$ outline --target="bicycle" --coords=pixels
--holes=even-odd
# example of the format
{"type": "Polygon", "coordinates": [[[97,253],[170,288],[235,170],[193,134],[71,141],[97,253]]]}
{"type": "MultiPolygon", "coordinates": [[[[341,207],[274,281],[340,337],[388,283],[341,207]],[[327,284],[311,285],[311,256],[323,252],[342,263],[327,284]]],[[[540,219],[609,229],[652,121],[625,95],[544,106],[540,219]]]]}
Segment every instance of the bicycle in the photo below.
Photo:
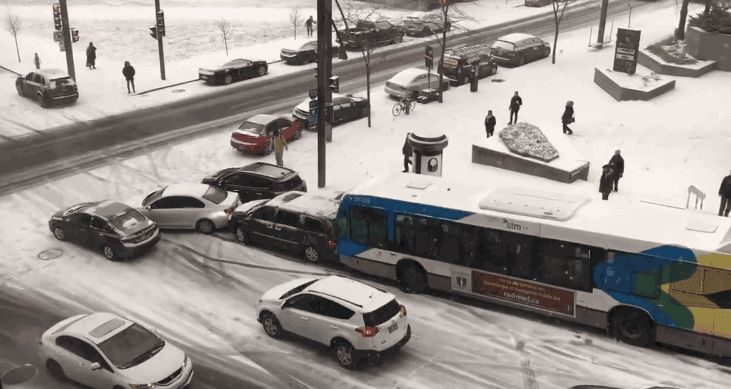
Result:
{"type": "Polygon", "coordinates": [[[401,112],[406,110],[406,104],[409,104],[409,110],[410,112],[414,110],[416,105],[416,101],[407,97],[402,97],[398,103],[396,103],[392,109],[392,113],[394,116],[398,116],[401,112]]]}

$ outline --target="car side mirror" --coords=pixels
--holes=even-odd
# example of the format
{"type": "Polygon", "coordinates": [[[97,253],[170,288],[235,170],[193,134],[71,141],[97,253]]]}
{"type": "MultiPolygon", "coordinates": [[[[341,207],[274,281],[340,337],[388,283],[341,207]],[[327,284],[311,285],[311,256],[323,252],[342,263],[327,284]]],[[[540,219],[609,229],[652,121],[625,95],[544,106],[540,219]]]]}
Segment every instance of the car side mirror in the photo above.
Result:
{"type": "Polygon", "coordinates": [[[147,210],[151,210],[151,208],[152,210],[151,205],[149,205],[144,208],[147,210]]]}
{"type": "Polygon", "coordinates": [[[284,301],[280,306],[280,307],[282,310],[288,307],[287,302],[289,301],[284,301]]]}
{"type": "Polygon", "coordinates": [[[92,371],[95,371],[101,369],[101,367],[100,363],[96,362],[94,362],[89,366],[92,371]]]}

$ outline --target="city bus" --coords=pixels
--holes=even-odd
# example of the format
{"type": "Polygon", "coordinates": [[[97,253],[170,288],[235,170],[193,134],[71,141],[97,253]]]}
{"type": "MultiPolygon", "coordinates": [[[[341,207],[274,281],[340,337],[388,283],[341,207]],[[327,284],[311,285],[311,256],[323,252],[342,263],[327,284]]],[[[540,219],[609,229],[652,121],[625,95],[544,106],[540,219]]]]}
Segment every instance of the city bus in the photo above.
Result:
{"type": "Polygon", "coordinates": [[[404,288],[417,292],[432,289],[467,295],[604,329],[624,342],[644,347],[656,341],[713,355],[731,356],[731,222],[726,218],[653,205],[595,200],[580,196],[518,187],[493,187],[448,180],[440,177],[398,173],[374,179],[343,196],[336,220],[338,238],[337,251],[343,264],[358,271],[395,280],[404,288]]]}

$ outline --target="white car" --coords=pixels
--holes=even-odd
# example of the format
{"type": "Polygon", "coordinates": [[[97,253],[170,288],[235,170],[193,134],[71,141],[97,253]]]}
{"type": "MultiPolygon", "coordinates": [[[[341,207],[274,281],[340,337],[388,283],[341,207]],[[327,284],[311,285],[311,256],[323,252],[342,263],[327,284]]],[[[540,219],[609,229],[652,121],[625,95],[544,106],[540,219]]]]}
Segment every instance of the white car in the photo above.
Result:
{"type": "Polygon", "coordinates": [[[191,381],[193,373],[192,363],[182,350],[168,343],[146,328],[133,322],[109,313],[94,313],[74,316],[58,323],[42,334],[39,349],[40,357],[51,374],[60,379],[68,379],[95,389],[142,389],[158,388],[177,389],[186,387],[191,381]]]}
{"type": "Polygon", "coordinates": [[[201,184],[174,184],[149,194],[142,202],[143,209],[138,207],[138,211],[158,224],[158,228],[169,229],[195,229],[204,233],[211,233],[214,229],[226,228],[234,209],[240,204],[239,195],[234,192],[229,192],[211,185],[201,184]]]}
{"type": "Polygon", "coordinates": [[[394,295],[346,277],[330,276],[322,279],[305,278],[293,280],[271,289],[262,296],[257,305],[257,318],[268,335],[277,339],[286,331],[328,346],[332,348],[340,365],[349,369],[356,368],[361,360],[374,356],[379,357],[396,351],[411,338],[411,330],[406,315],[406,308],[396,302],[394,295]]]}
{"type": "MultiPolygon", "coordinates": [[[[385,87],[385,92],[392,96],[399,98],[414,98],[418,97],[420,92],[427,89],[437,89],[439,78],[437,72],[432,72],[430,78],[427,69],[417,68],[409,68],[398,73],[386,82],[385,87]]],[[[449,89],[449,80],[445,78],[442,84],[442,91],[449,89]]]]}

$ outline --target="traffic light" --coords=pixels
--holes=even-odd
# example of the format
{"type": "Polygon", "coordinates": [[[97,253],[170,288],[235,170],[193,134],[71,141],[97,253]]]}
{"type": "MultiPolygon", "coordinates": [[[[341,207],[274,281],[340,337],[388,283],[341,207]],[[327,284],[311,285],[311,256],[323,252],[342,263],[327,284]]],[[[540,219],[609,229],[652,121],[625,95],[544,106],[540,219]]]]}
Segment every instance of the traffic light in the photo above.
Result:
{"type": "Polygon", "coordinates": [[[433,47],[428,45],[425,48],[425,66],[430,70],[433,66],[433,47]]]}
{"type": "Polygon", "coordinates": [[[72,42],[78,42],[79,40],[79,34],[78,30],[74,29],[71,29],[72,42]]]}
{"type": "Polygon", "coordinates": [[[60,9],[60,5],[58,4],[54,4],[53,6],[54,22],[55,30],[60,31],[62,28],[62,21],[60,9]]]}
{"type": "Polygon", "coordinates": [[[334,93],[339,93],[339,76],[331,76],[329,80],[329,86],[330,90],[334,93]]]}
{"type": "Polygon", "coordinates": [[[165,33],[164,12],[161,10],[157,12],[156,19],[156,24],[158,29],[158,33],[163,37],[166,35],[165,33]]]}
{"type": "Polygon", "coordinates": [[[157,40],[158,39],[157,32],[157,26],[150,26],[149,28],[150,32],[150,36],[157,40]]]}

